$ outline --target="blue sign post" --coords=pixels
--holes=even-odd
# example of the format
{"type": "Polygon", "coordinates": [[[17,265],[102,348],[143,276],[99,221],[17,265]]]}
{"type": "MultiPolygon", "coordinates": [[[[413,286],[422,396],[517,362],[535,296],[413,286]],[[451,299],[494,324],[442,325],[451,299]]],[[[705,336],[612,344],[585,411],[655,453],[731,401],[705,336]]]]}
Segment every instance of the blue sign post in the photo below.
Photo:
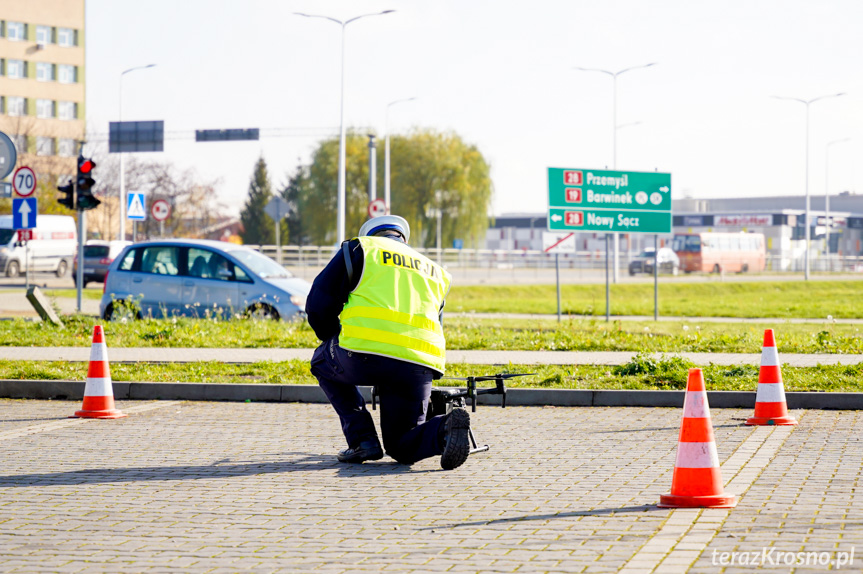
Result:
{"type": "Polygon", "coordinates": [[[13,229],[31,229],[36,227],[37,211],[37,199],[33,197],[31,198],[14,198],[12,203],[13,221],[13,229]]]}

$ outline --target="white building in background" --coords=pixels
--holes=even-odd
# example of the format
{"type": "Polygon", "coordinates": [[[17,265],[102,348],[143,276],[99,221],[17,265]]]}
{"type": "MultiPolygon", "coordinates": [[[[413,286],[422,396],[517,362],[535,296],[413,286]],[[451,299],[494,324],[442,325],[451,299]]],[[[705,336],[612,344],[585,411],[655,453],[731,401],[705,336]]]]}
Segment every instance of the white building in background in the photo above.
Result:
{"type": "MultiPolygon", "coordinates": [[[[710,231],[734,232],[738,231],[763,233],[767,241],[768,267],[775,270],[802,270],[805,251],[805,198],[801,196],[776,196],[770,197],[701,199],[686,199],[674,200],[672,209],[673,233],[659,236],[660,247],[669,244],[674,233],[690,233],[710,231]]],[[[829,197],[829,205],[824,196],[810,196],[810,229],[813,269],[819,269],[818,260],[847,256],[854,257],[863,256],[863,195],[845,193],[829,197]],[[828,228],[831,236],[827,242],[828,228]]],[[[486,235],[486,249],[537,251],[543,250],[542,235],[547,229],[547,213],[512,213],[494,217],[486,235]]],[[[645,247],[654,245],[654,234],[620,234],[621,262],[636,255],[645,247]]],[[[605,233],[582,232],[576,234],[576,250],[582,254],[604,256],[605,233]]]]}

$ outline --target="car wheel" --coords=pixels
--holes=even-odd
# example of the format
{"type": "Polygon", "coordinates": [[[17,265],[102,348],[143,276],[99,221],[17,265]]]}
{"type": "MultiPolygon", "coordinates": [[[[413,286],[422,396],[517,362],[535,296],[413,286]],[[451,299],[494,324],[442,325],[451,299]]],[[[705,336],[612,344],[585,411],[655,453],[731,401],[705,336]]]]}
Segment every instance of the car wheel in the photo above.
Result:
{"type": "Polygon", "coordinates": [[[245,313],[247,318],[255,320],[279,320],[280,317],[278,312],[274,308],[269,305],[261,303],[256,303],[248,308],[245,313]]]}
{"type": "Polygon", "coordinates": [[[741,273],[746,273],[749,271],[749,267],[748,264],[743,264],[741,269],[741,273]]]}
{"type": "Polygon", "coordinates": [[[721,269],[719,264],[715,264],[713,268],[712,272],[716,274],[720,274],[721,273],[721,269]]]}
{"type": "Polygon", "coordinates": [[[68,264],[65,260],[61,260],[59,263],[55,272],[56,276],[59,278],[65,277],[68,269],[68,264]]]}
{"type": "Polygon", "coordinates": [[[7,277],[11,278],[15,278],[19,277],[20,273],[20,266],[19,262],[12,260],[7,265],[6,273],[7,277]]]}
{"type": "Polygon", "coordinates": [[[109,321],[126,322],[130,320],[134,320],[140,318],[140,313],[134,305],[123,300],[118,300],[109,304],[104,313],[104,318],[109,321]]]}

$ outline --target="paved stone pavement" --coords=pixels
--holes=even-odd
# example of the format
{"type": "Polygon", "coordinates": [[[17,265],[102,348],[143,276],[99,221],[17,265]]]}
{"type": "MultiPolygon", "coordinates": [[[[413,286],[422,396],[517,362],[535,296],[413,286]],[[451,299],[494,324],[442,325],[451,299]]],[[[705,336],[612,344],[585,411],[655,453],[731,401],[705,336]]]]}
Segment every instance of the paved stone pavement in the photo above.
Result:
{"type": "MultiPolygon", "coordinates": [[[[407,467],[387,459],[361,465],[338,464],[333,454],[344,446],[335,415],[327,405],[243,403],[117,402],[130,416],[116,420],[67,419],[80,405],[69,401],[0,401],[0,572],[387,572],[747,572],[753,566],[720,566],[736,553],[789,552],[806,551],[827,560],[842,559],[837,552],[855,549],[854,571],[863,565],[863,495],[857,495],[863,461],[863,413],[851,411],[797,411],[798,427],[742,427],[748,411],[714,408],[713,421],[726,489],[741,496],[737,508],[729,510],[656,509],[659,496],[670,489],[679,425],[680,409],[482,407],[471,416],[478,440],[492,446],[455,471],[442,471],[436,458],[407,467]]],[[[798,572],[824,571],[825,566],[797,567],[798,572]]],[[[786,573],[790,566],[768,567],[786,573]]]]}

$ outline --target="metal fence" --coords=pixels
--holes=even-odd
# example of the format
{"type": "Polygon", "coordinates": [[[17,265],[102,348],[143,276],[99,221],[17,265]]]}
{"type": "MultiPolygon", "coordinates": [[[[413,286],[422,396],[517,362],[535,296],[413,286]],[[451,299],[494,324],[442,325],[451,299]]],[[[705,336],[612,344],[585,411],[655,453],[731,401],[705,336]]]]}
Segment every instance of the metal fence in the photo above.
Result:
{"type": "MultiPolygon", "coordinates": [[[[555,269],[555,255],[535,250],[512,250],[415,248],[421,253],[449,269],[488,269],[493,270],[522,269],[555,269]]],[[[301,276],[306,276],[305,269],[316,272],[325,266],[335,252],[334,246],[291,246],[281,247],[281,263],[301,276]]],[[[863,272],[863,256],[820,255],[810,258],[810,272],[863,272]]],[[[560,254],[560,269],[605,270],[605,251],[580,251],[560,254]]],[[[803,256],[792,258],[767,255],[767,272],[803,272],[805,265],[803,256]]],[[[250,245],[270,257],[277,260],[277,247],[273,245],[250,245]]],[[[620,272],[626,273],[630,259],[629,253],[621,253],[619,258],[620,272]]]]}

